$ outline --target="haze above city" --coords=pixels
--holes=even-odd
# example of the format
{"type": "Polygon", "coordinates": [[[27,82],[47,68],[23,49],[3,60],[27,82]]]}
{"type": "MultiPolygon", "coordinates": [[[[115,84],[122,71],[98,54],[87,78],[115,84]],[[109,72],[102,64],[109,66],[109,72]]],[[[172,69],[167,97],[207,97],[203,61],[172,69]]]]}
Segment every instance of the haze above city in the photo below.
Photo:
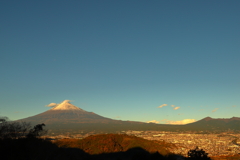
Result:
{"type": "Polygon", "coordinates": [[[1,22],[0,29],[0,103],[0,116],[6,116],[13,120],[24,118],[38,114],[48,110],[51,103],[60,103],[65,100],[82,109],[113,119],[172,124],[182,124],[197,121],[208,116],[214,118],[224,118],[239,117],[240,105],[239,100],[240,76],[239,72],[240,68],[240,19],[240,1],[234,0],[229,1],[217,0],[176,1],[178,0],[166,1],[154,0],[150,1],[134,0],[112,1],[108,0],[72,1],[30,1],[26,0],[20,1],[0,1],[0,18],[1,22]]]}

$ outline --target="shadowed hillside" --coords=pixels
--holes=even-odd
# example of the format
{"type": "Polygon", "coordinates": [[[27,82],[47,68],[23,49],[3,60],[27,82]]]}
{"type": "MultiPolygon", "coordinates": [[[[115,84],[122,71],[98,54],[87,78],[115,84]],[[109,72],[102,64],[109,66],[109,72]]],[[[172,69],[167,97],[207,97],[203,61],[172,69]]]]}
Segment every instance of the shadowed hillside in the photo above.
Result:
{"type": "Polygon", "coordinates": [[[41,139],[30,139],[26,138],[18,139],[4,139],[0,140],[0,147],[1,159],[8,160],[41,160],[45,159],[58,160],[122,160],[149,160],[172,159],[176,159],[182,156],[171,154],[163,147],[157,144],[153,143],[138,139],[134,139],[133,137],[128,138],[124,136],[122,137],[111,135],[109,135],[109,138],[104,138],[105,136],[101,135],[99,136],[94,136],[84,139],[80,145],[78,140],[58,141],[57,143],[53,143],[49,141],[41,139]],[[122,140],[122,143],[118,144],[118,140],[120,143],[122,140]],[[81,146],[84,150],[80,149],[81,146]],[[104,144],[98,144],[102,142],[104,144]],[[99,139],[97,138],[102,138],[104,139],[99,139]],[[160,153],[155,151],[160,151],[160,153]],[[140,140],[140,142],[136,141],[140,140]],[[146,148],[142,148],[142,146],[146,148]],[[150,150],[151,152],[147,151],[150,150]]]}
{"type": "Polygon", "coordinates": [[[74,148],[78,148],[90,154],[110,153],[117,152],[124,152],[132,148],[138,147],[142,148],[151,153],[158,152],[163,155],[166,155],[170,153],[167,148],[169,147],[173,147],[175,146],[162,142],[163,143],[148,140],[134,136],[130,136],[121,134],[103,134],[99,135],[93,135],[88,137],[81,140],[71,139],[73,140],[64,139],[56,141],[55,144],[60,147],[74,148]]]}

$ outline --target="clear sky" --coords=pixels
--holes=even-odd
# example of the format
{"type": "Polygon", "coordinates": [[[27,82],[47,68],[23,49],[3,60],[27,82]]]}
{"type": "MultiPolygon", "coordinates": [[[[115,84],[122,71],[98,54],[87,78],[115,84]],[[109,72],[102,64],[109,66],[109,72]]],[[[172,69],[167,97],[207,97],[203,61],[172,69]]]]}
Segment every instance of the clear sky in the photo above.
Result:
{"type": "Polygon", "coordinates": [[[12,120],[29,117],[48,110],[48,103],[59,103],[64,100],[72,100],[72,104],[85,110],[94,112],[105,117],[122,120],[147,121],[156,121],[160,123],[178,123],[199,120],[208,116],[215,118],[223,118],[240,117],[240,8],[240,0],[234,0],[168,0],[88,0],[54,1],[44,0],[38,1],[28,0],[1,0],[0,5],[0,115],[8,117],[12,120]]]}

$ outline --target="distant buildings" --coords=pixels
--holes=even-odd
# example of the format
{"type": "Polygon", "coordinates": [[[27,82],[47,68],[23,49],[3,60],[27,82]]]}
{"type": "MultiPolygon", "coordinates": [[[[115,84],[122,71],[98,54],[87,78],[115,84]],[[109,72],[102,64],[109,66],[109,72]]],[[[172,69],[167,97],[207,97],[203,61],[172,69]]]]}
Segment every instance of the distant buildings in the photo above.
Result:
{"type": "Polygon", "coordinates": [[[191,149],[193,149],[197,146],[202,149],[208,153],[209,153],[209,156],[224,156],[235,155],[240,153],[240,148],[239,144],[235,143],[237,139],[239,139],[240,138],[240,134],[200,134],[178,133],[170,132],[150,131],[127,131],[126,134],[134,135],[140,137],[150,140],[163,140],[167,142],[175,144],[177,147],[170,150],[174,153],[179,154],[186,156],[188,151],[191,149]]]}

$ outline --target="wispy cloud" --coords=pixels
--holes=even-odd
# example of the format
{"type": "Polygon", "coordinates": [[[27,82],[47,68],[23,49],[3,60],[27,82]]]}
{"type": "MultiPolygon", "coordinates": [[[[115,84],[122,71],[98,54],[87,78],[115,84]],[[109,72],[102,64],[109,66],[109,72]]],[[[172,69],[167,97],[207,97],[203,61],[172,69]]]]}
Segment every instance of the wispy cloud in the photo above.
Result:
{"type": "Polygon", "coordinates": [[[48,107],[53,107],[59,104],[55,103],[51,103],[45,106],[48,107]]]}
{"type": "Polygon", "coordinates": [[[161,108],[165,106],[167,106],[167,104],[163,104],[159,106],[156,108],[161,108]]]}
{"type": "MultiPolygon", "coordinates": [[[[180,107],[179,106],[175,107],[177,105],[170,105],[174,110],[178,110],[180,107]]],[[[159,106],[156,108],[161,108],[165,106],[168,106],[168,104],[163,104],[159,106]]]]}
{"type": "Polygon", "coordinates": [[[212,110],[212,112],[216,112],[219,108],[214,108],[216,109],[212,110]]]}
{"type": "Polygon", "coordinates": [[[119,116],[115,116],[117,117],[113,117],[117,119],[122,118],[119,116]]]}
{"type": "Polygon", "coordinates": [[[185,119],[178,121],[173,121],[165,119],[161,121],[165,122],[166,124],[170,124],[181,125],[195,122],[197,121],[194,119],[185,119]]]}
{"type": "Polygon", "coordinates": [[[20,113],[20,111],[16,111],[13,113],[20,113]]]}
{"type": "Polygon", "coordinates": [[[177,110],[181,107],[175,107],[174,110],[177,110]]]}
{"type": "Polygon", "coordinates": [[[234,107],[236,107],[236,105],[231,106],[234,107]]]}
{"type": "Polygon", "coordinates": [[[159,121],[155,120],[150,120],[152,121],[147,121],[147,123],[159,123],[159,121]]]}

